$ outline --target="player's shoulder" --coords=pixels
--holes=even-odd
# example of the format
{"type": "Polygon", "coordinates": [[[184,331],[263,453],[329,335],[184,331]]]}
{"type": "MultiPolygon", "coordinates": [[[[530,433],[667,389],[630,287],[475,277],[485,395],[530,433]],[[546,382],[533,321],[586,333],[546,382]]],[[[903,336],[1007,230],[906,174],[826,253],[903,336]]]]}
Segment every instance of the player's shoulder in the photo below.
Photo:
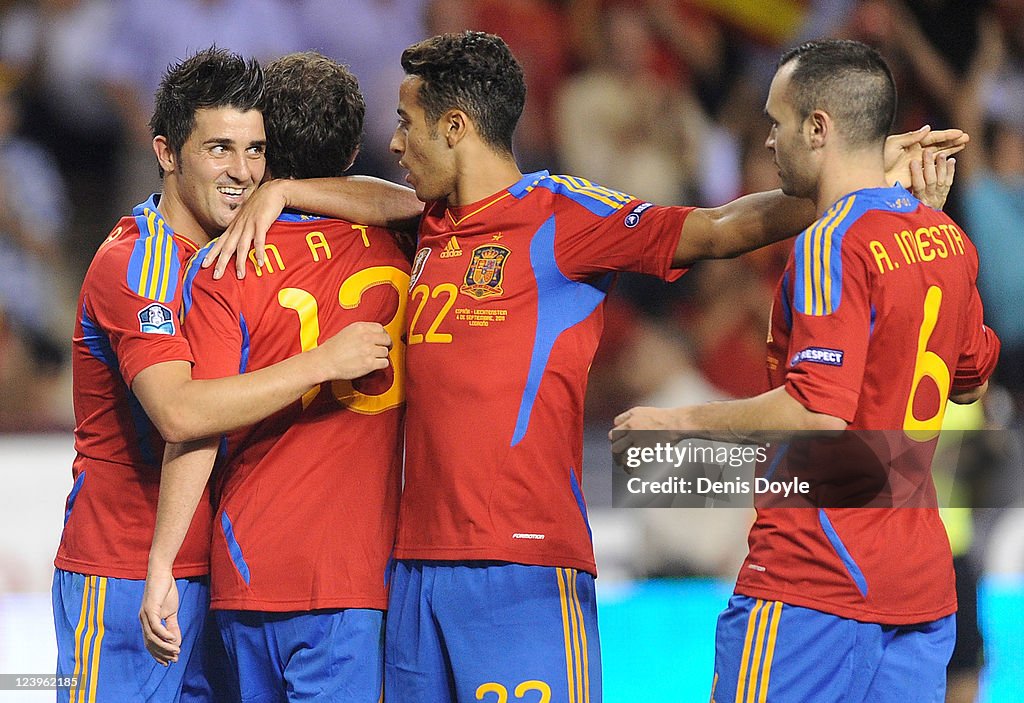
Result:
{"type": "Polygon", "coordinates": [[[798,236],[795,248],[798,255],[801,249],[820,252],[825,249],[836,252],[864,245],[877,234],[880,227],[884,228],[893,217],[902,218],[923,208],[930,211],[900,185],[889,188],[866,188],[849,193],[840,198],[798,236]]]}
{"type": "Polygon", "coordinates": [[[581,177],[564,174],[553,174],[543,171],[532,174],[528,174],[510,190],[515,196],[522,198],[531,193],[542,193],[556,200],[558,204],[581,206],[596,216],[604,217],[619,211],[629,203],[637,199],[634,196],[593,182],[581,177]]]}

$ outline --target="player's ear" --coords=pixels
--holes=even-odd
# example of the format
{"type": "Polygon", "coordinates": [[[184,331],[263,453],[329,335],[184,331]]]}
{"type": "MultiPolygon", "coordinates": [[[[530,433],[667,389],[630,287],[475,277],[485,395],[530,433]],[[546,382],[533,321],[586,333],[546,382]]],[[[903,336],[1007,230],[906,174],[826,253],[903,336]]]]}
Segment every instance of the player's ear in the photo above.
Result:
{"type": "Polygon", "coordinates": [[[449,147],[453,147],[461,141],[469,131],[470,125],[467,115],[463,111],[455,109],[448,112],[441,118],[441,125],[444,131],[443,132],[449,147]]]}
{"type": "Polygon", "coordinates": [[[826,142],[829,136],[833,126],[830,116],[825,112],[821,110],[813,110],[804,123],[804,131],[809,144],[813,148],[821,148],[826,142]]]}
{"type": "Polygon", "coordinates": [[[160,167],[164,173],[169,173],[176,170],[176,155],[170,145],[166,137],[162,135],[157,135],[153,140],[152,146],[160,167]]]}

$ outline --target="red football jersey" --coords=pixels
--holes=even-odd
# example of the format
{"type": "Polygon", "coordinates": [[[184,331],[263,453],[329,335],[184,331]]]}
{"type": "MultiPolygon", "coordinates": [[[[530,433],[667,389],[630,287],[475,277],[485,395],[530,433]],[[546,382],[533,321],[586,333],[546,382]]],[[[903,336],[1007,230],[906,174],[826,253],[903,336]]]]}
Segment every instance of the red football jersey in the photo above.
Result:
{"type": "MultiPolygon", "coordinates": [[[[976,286],[978,263],[976,249],[963,231],[943,213],[927,208],[899,186],[858,191],[844,197],[798,238],[774,300],[768,350],[769,377],[773,387],[781,386],[810,410],[846,419],[850,430],[889,431],[912,450],[897,453],[890,468],[894,504],[935,505],[930,464],[950,390],[978,387],[992,372],[999,351],[998,339],[982,322],[982,307],[976,286]]],[[[750,597],[781,601],[867,622],[906,624],[934,620],[956,611],[956,600],[949,542],[935,507],[824,509],[760,509],[749,538],[750,551],[739,575],[736,591],[750,597]]]]}
{"type": "Polygon", "coordinates": [[[184,327],[195,352],[194,378],[212,378],[264,368],[313,347],[354,321],[376,321],[385,325],[395,342],[390,367],[353,382],[340,381],[314,388],[299,401],[255,425],[227,436],[213,488],[217,504],[211,549],[211,608],[284,612],[346,607],[383,609],[386,605],[385,574],[393,546],[401,479],[401,437],[404,396],[404,318],[409,262],[386,230],[339,221],[285,213],[268,232],[266,265],[257,268],[250,254],[249,272],[242,282],[231,276],[215,282],[210,272],[192,264],[186,276],[184,327]]]}
{"type": "MultiPolygon", "coordinates": [[[[181,278],[184,262],[198,250],[194,243],[172,231],[157,210],[157,195],[133,209],[133,216],[122,219],[97,251],[84,280],[79,299],[72,354],[76,457],[72,469],[74,484],[67,502],[64,531],[55,561],[56,567],[68,571],[126,579],[145,579],[154,525],[164,442],[130,389],[136,374],[154,364],[176,360],[193,361],[189,346],[181,332],[178,319],[182,294],[181,278]]],[[[210,501],[203,499],[176,561],[174,571],[177,578],[208,573],[210,501]]]]}
{"type": "Polygon", "coordinates": [[[440,201],[427,206],[410,283],[406,471],[396,556],[403,559],[486,560],[578,568],[596,574],[590,531],[581,486],[583,404],[588,371],[602,331],[602,302],[615,271],[638,271],[673,280],[684,272],[671,267],[687,208],[660,208],[574,177],[529,174],[512,187],[474,204],[449,209],[440,201]]]}

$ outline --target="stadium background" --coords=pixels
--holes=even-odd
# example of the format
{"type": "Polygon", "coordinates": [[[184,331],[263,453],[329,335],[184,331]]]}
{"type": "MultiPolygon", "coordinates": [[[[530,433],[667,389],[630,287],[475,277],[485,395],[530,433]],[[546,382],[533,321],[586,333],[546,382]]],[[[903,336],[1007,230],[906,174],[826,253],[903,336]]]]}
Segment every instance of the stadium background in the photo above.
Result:
{"type": "MultiPolygon", "coordinates": [[[[264,59],[311,47],[351,65],[368,99],[367,130],[356,172],[401,178],[386,146],[393,127],[402,48],[433,33],[471,28],[501,33],[525,66],[530,97],[515,144],[522,167],[573,173],[660,203],[717,205],[741,194],[776,186],[776,173],[763,146],[768,124],[759,115],[779,51],[803,39],[839,35],[877,45],[894,69],[900,92],[899,131],[925,124],[969,127],[975,141],[961,158],[949,207],[982,251],[981,282],[988,318],[1005,342],[998,383],[971,426],[1000,430],[1003,442],[964,488],[990,497],[978,505],[1024,506],[1015,477],[1024,471],[1020,435],[1024,369],[1024,278],[1016,264],[1020,223],[1024,218],[1024,2],[1020,0],[259,0],[0,0],[0,673],[40,674],[52,670],[54,650],[48,591],[73,456],[68,346],[78,286],[93,252],[118,217],[159,188],[146,126],[155,84],[169,61],[213,43],[264,59]],[[979,188],[993,199],[971,197],[979,188]]],[[[606,334],[593,368],[588,398],[585,485],[597,543],[606,701],[708,700],[714,625],[744,553],[749,514],[741,510],[611,509],[611,464],[605,435],[616,412],[635,404],[673,405],[754,393],[764,388],[764,334],[773,285],[785,259],[786,244],[729,262],[701,265],[675,285],[624,276],[610,300],[606,334]]],[[[979,606],[986,642],[981,701],[1020,701],[1024,671],[1024,509],[977,509],[953,531],[964,557],[982,569],[979,606]]],[[[52,693],[0,692],[0,702],[52,700],[52,693]]]]}

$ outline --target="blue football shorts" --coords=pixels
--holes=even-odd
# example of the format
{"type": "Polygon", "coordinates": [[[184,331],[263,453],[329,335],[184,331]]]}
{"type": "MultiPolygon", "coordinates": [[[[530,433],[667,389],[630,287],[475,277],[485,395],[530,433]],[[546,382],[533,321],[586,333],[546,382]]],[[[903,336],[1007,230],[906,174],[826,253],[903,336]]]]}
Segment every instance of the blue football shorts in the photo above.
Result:
{"type": "Polygon", "coordinates": [[[214,613],[230,660],[237,673],[243,703],[284,703],[288,701],[347,703],[378,703],[381,698],[383,671],[383,610],[349,609],[283,613],[233,610],[221,610],[214,613]]]}
{"type": "Polygon", "coordinates": [[[96,703],[134,701],[149,703],[192,703],[231,700],[234,687],[215,627],[208,619],[209,592],[206,580],[198,578],[176,580],[179,596],[178,618],[183,640],[178,662],[163,667],[146,651],[139,616],[145,581],[85,575],[56,569],[53,582],[52,597],[58,655],[56,672],[58,677],[74,679],[74,685],[57,691],[57,703],[96,703]]]}
{"type": "Polygon", "coordinates": [[[712,702],[801,703],[879,703],[893,701],[904,703],[943,703],[945,696],[946,668],[955,642],[955,615],[916,625],[885,625],[861,622],[798,606],[734,595],[718,620],[712,702]]]}
{"type": "Polygon", "coordinates": [[[501,703],[517,701],[549,701],[553,703],[598,703],[602,700],[600,651],[593,575],[573,569],[494,562],[441,562],[398,561],[392,578],[385,641],[385,700],[395,702],[416,701],[472,703],[501,703]]]}

